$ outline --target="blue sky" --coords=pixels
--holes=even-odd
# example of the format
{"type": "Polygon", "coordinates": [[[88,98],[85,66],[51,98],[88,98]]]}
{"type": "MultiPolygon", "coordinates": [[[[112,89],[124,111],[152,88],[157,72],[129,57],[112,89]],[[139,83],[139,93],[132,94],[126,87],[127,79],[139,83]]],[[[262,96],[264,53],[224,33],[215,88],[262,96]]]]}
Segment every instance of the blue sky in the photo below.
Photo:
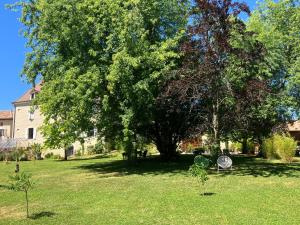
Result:
{"type": "MultiPolygon", "coordinates": [[[[0,110],[12,109],[11,101],[12,102],[18,98],[31,86],[25,82],[27,81],[22,80],[20,76],[25,57],[26,51],[25,45],[26,41],[20,34],[21,23],[17,20],[20,16],[20,12],[13,12],[5,8],[5,4],[10,4],[16,2],[16,0],[0,0],[0,32],[1,30],[0,39],[0,88],[1,92],[0,99],[0,110]]],[[[255,7],[256,1],[254,0],[245,0],[252,10],[255,7]]]]}
{"type": "Polygon", "coordinates": [[[0,88],[1,92],[0,99],[0,110],[7,109],[12,109],[11,102],[15,100],[23,94],[29,86],[26,82],[21,82],[20,74],[24,61],[26,51],[25,44],[25,40],[21,36],[19,32],[21,25],[18,21],[19,13],[13,12],[5,8],[5,4],[10,3],[14,3],[16,0],[1,0],[0,7],[0,29],[1,33],[0,38],[0,88]]]}

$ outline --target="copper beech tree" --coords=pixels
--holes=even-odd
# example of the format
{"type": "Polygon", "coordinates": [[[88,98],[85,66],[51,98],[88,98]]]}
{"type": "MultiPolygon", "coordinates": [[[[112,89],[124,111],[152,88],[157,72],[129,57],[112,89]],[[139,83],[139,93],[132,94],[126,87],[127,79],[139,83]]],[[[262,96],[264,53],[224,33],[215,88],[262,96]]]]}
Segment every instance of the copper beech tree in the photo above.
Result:
{"type": "MultiPolygon", "coordinates": [[[[273,114],[268,114],[260,119],[259,111],[264,109],[264,105],[272,95],[271,80],[266,72],[268,67],[264,59],[265,50],[263,45],[254,39],[254,33],[247,31],[244,23],[238,16],[243,13],[250,14],[250,10],[246,4],[228,0],[221,1],[215,0],[195,0],[191,13],[191,19],[186,38],[182,45],[181,49],[184,55],[181,67],[176,72],[178,77],[169,83],[164,95],[169,96],[177,95],[184,106],[183,110],[189,109],[188,117],[190,132],[189,134],[203,132],[211,134],[213,144],[216,148],[220,148],[220,141],[233,136],[240,139],[243,135],[246,137],[258,127],[254,124],[258,122],[267,123],[271,115],[274,119],[277,115],[273,114]]],[[[273,124],[269,124],[267,129],[271,129],[273,124]]]]}

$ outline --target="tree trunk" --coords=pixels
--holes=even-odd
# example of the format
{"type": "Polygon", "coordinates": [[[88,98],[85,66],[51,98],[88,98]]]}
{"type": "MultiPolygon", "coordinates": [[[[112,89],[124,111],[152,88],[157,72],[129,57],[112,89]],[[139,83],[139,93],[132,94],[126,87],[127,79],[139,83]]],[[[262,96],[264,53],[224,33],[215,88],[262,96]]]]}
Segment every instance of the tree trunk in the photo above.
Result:
{"type": "Polygon", "coordinates": [[[125,141],[125,150],[127,155],[127,159],[130,164],[135,164],[137,159],[137,155],[136,144],[133,140],[132,142],[133,139],[130,139],[125,141]]]}
{"type": "Polygon", "coordinates": [[[27,218],[29,218],[29,208],[28,197],[28,193],[29,192],[25,191],[26,203],[26,208],[27,218]]]}
{"type": "MultiPolygon", "coordinates": [[[[152,138],[160,154],[161,159],[164,161],[169,161],[175,158],[176,158],[177,154],[176,154],[178,139],[171,128],[169,127],[168,123],[161,122],[161,123],[156,121],[152,138]]],[[[157,119],[160,121],[162,118],[157,119]]]]}
{"type": "Polygon", "coordinates": [[[158,137],[157,140],[156,145],[162,159],[162,160],[167,161],[169,161],[175,158],[177,154],[176,153],[177,146],[177,142],[173,141],[172,138],[158,137]]]}
{"type": "Polygon", "coordinates": [[[260,157],[264,157],[264,155],[262,151],[263,139],[260,137],[258,137],[258,156],[260,157]]]}
{"type": "Polygon", "coordinates": [[[19,160],[17,155],[16,164],[15,173],[19,173],[20,169],[19,160]]]}
{"type": "Polygon", "coordinates": [[[85,144],[84,140],[80,142],[82,151],[81,153],[82,155],[83,156],[85,152],[85,147],[84,142],[85,144]]]}
{"type": "Polygon", "coordinates": [[[134,142],[131,147],[130,152],[129,150],[129,155],[128,159],[132,162],[136,162],[137,158],[137,153],[136,142],[134,142]]]}
{"type": "Polygon", "coordinates": [[[156,146],[158,147],[158,151],[160,152],[161,159],[164,161],[170,161],[176,158],[177,154],[176,153],[176,146],[175,148],[170,146],[168,147],[159,146],[161,147],[156,146]]]}
{"type": "Polygon", "coordinates": [[[219,123],[219,107],[218,103],[217,103],[213,105],[213,115],[212,122],[213,130],[213,134],[214,140],[213,141],[214,147],[220,148],[220,140],[219,123]]]}
{"type": "Polygon", "coordinates": [[[225,145],[226,150],[229,150],[229,140],[227,139],[226,138],[225,145]]]}
{"type": "Polygon", "coordinates": [[[66,147],[64,150],[64,160],[67,161],[68,159],[68,154],[67,156],[68,150],[66,147]]]}
{"type": "Polygon", "coordinates": [[[242,143],[242,154],[248,154],[249,153],[248,150],[247,142],[247,138],[243,138],[242,143]]]}

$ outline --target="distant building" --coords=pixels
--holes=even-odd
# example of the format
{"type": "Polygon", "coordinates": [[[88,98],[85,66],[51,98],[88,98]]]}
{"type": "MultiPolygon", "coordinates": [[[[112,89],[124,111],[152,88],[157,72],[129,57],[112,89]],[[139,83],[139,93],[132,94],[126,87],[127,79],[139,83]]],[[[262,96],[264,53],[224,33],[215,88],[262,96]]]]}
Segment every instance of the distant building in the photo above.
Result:
{"type": "MultiPolygon", "coordinates": [[[[23,145],[19,147],[27,147],[35,143],[42,144],[46,141],[42,134],[40,130],[44,120],[44,118],[38,107],[33,105],[32,101],[41,90],[41,85],[36,85],[36,87],[29,90],[17,100],[12,103],[14,107],[14,111],[0,111],[0,138],[5,140],[6,139],[14,138],[15,139],[20,140],[21,145],[23,145]]],[[[94,146],[97,140],[96,135],[96,129],[94,135],[90,135],[90,137],[86,137],[84,146],[94,146]]],[[[69,149],[71,149],[69,156],[75,153],[82,148],[81,144],[78,142],[72,144],[69,149]]],[[[45,151],[48,152],[50,151],[56,154],[64,155],[64,149],[54,149],[54,150],[45,151]]]]}
{"type": "Polygon", "coordinates": [[[12,138],[13,136],[13,112],[11,111],[0,111],[0,139],[12,138]]]}
{"type": "Polygon", "coordinates": [[[42,86],[38,85],[36,87],[27,91],[26,93],[13,103],[14,107],[14,133],[13,137],[17,139],[27,139],[28,144],[37,143],[41,144],[45,141],[39,130],[40,127],[43,123],[43,118],[38,107],[32,105],[32,101],[35,97],[39,93],[42,86]]]}
{"type": "Polygon", "coordinates": [[[296,120],[298,121],[295,121],[291,123],[288,124],[288,130],[290,134],[298,143],[299,146],[300,144],[300,120],[296,120]]]}

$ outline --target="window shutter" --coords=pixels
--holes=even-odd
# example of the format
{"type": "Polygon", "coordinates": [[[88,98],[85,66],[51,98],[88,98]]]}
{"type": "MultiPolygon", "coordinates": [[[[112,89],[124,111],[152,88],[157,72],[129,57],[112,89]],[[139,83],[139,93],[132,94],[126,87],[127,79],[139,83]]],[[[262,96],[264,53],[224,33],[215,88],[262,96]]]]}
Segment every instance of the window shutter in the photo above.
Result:
{"type": "Polygon", "coordinates": [[[37,129],[33,128],[33,139],[36,139],[36,130],[37,129]]]}

